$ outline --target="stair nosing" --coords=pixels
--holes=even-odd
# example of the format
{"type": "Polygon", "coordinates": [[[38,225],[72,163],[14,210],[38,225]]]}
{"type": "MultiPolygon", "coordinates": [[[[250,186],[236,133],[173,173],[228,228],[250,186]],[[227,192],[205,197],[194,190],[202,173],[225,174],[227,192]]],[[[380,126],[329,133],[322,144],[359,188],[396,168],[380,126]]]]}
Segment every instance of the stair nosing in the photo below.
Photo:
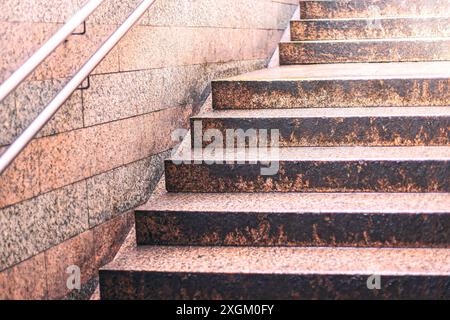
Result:
{"type": "Polygon", "coordinates": [[[254,213],[267,214],[356,214],[406,214],[425,214],[430,215],[439,214],[450,215],[450,193],[363,193],[359,192],[351,193],[240,193],[229,194],[175,193],[165,192],[150,199],[143,205],[135,209],[136,213],[143,214],[150,212],[182,212],[187,213],[192,212],[219,213],[231,213],[250,214],[254,213]],[[285,205],[276,207],[260,205],[261,201],[268,203],[268,198],[272,202],[281,202],[285,205]],[[250,206],[241,207],[240,203],[249,201],[256,209],[250,206]],[[396,207],[396,202],[410,206],[406,210],[404,205],[396,207]],[[372,207],[367,206],[366,201],[371,201],[372,207]],[[202,203],[208,203],[209,205],[199,207],[202,203]],[[428,205],[423,205],[424,200],[428,205]],[[173,205],[177,205],[176,209],[173,205]]]}
{"type": "Polygon", "coordinates": [[[102,272],[113,271],[133,272],[208,274],[287,275],[356,275],[407,276],[411,275],[422,276],[445,276],[450,275],[450,270],[447,264],[437,261],[434,266],[420,267],[421,259],[415,256],[426,255],[429,264],[432,257],[439,259],[446,255],[446,260],[450,260],[450,249],[436,248],[355,248],[333,247],[246,247],[182,246],[140,246],[124,254],[99,270],[102,272]],[[386,267],[390,263],[389,259],[379,260],[387,255],[398,258],[394,266],[386,267]],[[363,266],[360,258],[370,258],[377,263],[363,266]],[[189,259],[193,264],[183,264],[180,260],[189,259]],[[350,264],[338,265],[339,258],[350,264]],[[266,265],[261,265],[268,257],[272,257],[266,265]],[[254,263],[244,263],[248,267],[243,268],[240,263],[248,261],[254,263]],[[441,264],[446,265],[448,269],[438,270],[433,270],[442,268],[441,264]],[[410,265],[416,265],[417,270],[411,270],[410,265]],[[210,263],[197,262],[200,258],[210,263]],[[144,256],[148,257],[145,259],[135,259],[144,256]],[[163,263],[158,265],[156,259],[163,263]],[[150,260],[148,255],[155,257],[150,260]],[[133,260],[137,265],[131,265],[133,260]],[[401,266],[400,259],[405,265],[401,266]],[[381,271],[382,267],[388,270],[381,271]],[[254,264],[258,260],[260,264],[254,264]],[[324,263],[330,264],[324,267],[324,263]],[[305,260],[308,256],[309,261],[305,260]],[[351,259],[356,257],[360,259],[351,259]],[[277,259],[273,259],[276,255],[277,259]],[[197,258],[193,260],[189,258],[197,258]]]}
{"type": "Polygon", "coordinates": [[[381,38],[359,39],[345,39],[323,40],[305,40],[283,41],[279,43],[280,45],[305,44],[320,44],[324,43],[329,44],[352,43],[374,43],[387,42],[391,43],[400,42],[431,42],[450,41],[450,37],[436,37],[432,38],[428,37],[427,38],[415,37],[409,38],[381,38]]]}
{"type": "Polygon", "coordinates": [[[450,16],[438,16],[434,15],[426,16],[413,16],[407,15],[409,16],[384,16],[370,17],[336,18],[319,18],[313,19],[315,18],[294,19],[290,21],[291,23],[304,22],[320,22],[331,21],[335,22],[348,21],[356,21],[379,20],[404,20],[408,19],[415,20],[423,20],[446,19],[450,19],[450,16]]]}
{"type": "Polygon", "coordinates": [[[213,84],[233,82],[284,82],[345,81],[396,80],[400,81],[417,80],[431,80],[446,79],[450,78],[450,61],[410,61],[408,62],[393,62],[355,63],[357,62],[341,63],[311,64],[301,65],[296,64],[290,65],[283,65],[278,67],[267,69],[263,69],[246,73],[236,76],[225,78],[220,78],[212,80],[213,84]],[[427,70],[427,72],[413,72],[404,72],[403,69],[410,70],[414,69],[417,70],[418,65],[427,70]],[[365,73],[353,74],[348,70],[355,70],[357,68],[365,73]],[[323,69],[330,69],[328,75],[316,74],[324,71],[323,69]],[[440,69],[436,72],[428,72],[431,67],[435,69],[440,69]],[[395,72],[385,72],[387,66],[395,72]],[[378,73],[381,69],[384,73],[378,73]]]}
{"type": "Polygon", "coordinates": [[[317,108],[305,108],[287,109],[283,108],[275,109],[235,109],[215,110],[199,114],[191,117],[191,121],[206,119],[277,119],[308,118],[366,118],[370,117],[381,118],[443,118],[450,117],[450,106],[411,107],[394,108],[390,107],[381,107],[367,107],[329,108],[325,107],[317,108]],[[407,111],[411,111],[409,114],[407,111]]]}
{"type": "Polygon", "coordinates": [[[200,161],[211,160],[222,161],[233,160],[236,155],[244,151],[246,152],[244,158],[238,157],[234,162],[241,160],[252,161],[270,161],[293,162],[307,162],[311,161],[320,162],[342,162],[375,161],[396,162],[400,161],[417,162],[450,161],[450,146],[343,146],[334,146],[326,147],[307,146],[303,147],[290,147],[270,148],[265,152],[259,152],[266,149],[251,148],[227,149],[214,149],[220,154],[207,154],[207,156],[192,149],[184,150],[175,154],[165,162],[178,161],[192,161],[196,160],[200,161]],[[431,152],[428,154],[423,154],[423,152],[431,152]],[[446,155],[441,155],[444,150],[446,155]],[[306,156],[305,152],[310,152],[306,156]]]}

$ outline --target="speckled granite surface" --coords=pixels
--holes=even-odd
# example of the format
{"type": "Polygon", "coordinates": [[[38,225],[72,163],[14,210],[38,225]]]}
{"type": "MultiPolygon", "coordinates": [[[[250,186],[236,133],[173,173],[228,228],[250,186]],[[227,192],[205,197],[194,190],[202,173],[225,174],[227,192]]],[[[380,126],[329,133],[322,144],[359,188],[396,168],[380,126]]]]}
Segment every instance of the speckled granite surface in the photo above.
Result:
{"type": "Polygon", "coordinates": [[[262,70],[232,78],[212,82],[213,106],[216,110],[231,109],[273,109],[316,108],[381,107],[446,106],[450,104],[450,62],[437,62],[389,63],[352,63],[286,66],[270,69],[262,70]]]}
{"type": "Polygon", "coordinates": [[[329,194],[311,193],[303,194],[289,193],[267,194],[255,193],[233,194],[197,194],[183,193],[179,194],[161,193],[136,211],[136,221],[137,241],[139,245],[218,245],[231,246],[235,245],[274,246],[338,246],[361,247],[437,247],[450,248],[450,199],[450,194],[329,194]]]}
{"type": "Polygon", "coordinates": [[[403,275],[413,273],[425,275],[443,275],[450,276],[450,249],[392,249],[384,248],[380,249],[370,248],[284,248],[280,247],[272,248],[238,247],[163,247],[142,246],[138,247],[120,255],[102,270],[117,269],[132,271],[141,271],[219,273],[298,274],[356,274],[403,275]]]}
{"type": "Polygon", "coordinates": [[[395,62],[418,61],[443,61],[450,60],[450,38],[439,38],[433,39],[403,39],[349,40],[317,41],[300,41],[280,43],[280,62],[282,65],[303,64],[334,63],[365,62],[395,62]]]}
{"type": "Polygon", "coordinates": [[[141,247],[123,255],[101,270],[101,299],[268,299],[304,299],[319,298],[326,299],[365,298],[372,299],[407,298],[412,297],[429,299],[448,297],[450,282],[450,249],[372,249],[310,248],[194,247],[141,247]],[[367,285],[367,278],[372,275],[381,275],[383,290],[368,290],[367,285]]]}
{"type": "Polygon", "coordinates": [[[417,17],[393,18],[381,17],[377,18],[341,19],[296,20],[291,22],[291,38],[293,41],[314,40],[332,40],[355,39],[405,38],[410,37],[414,38],[429,37],[450,37],[450,17],[417,17]]]}
{"type": "Polygon", "coordinates": [[[410,0],[406,1],[396,0],[374,0],[370,1],[350,0],[341,1],[337,0],[325,1],[320,0],[306,1],[300,0],[301,18],[304,19],[339,18],[353,18],[360,17],[364,18],[378,16],[384,16],[388,17],[397,16],[450,16],[450,5],[447,0],[410,0]]]}
{"type": "Polygon", "coordinates": [[[371,194],[365,193],[278,193],[274,194],[256,193],[205,193],[200,195],[193,193],[169,193],[165,191],[163,181],[162,188],[147,203],[136,210],[141,211],[160,211],[175,212],[180,211],[193,212],[197,211],[208,212],[238,211],[251,213],[257,210],[262,213],[288,213],[309,212],[313,213],[332,212],[357,213],[384,213],[388,212],[409,213],[447,213],[450,209],[450,193],[375,193],[371,194]]]}
{"type": "Polygon", "coordinates": [[[450,171],[449,126],[448,119],[450,62],[424,60],[450,60],[447,22],[450,8],[448,1],[437,0],[425,1],[300,1],[302,18],[369,18],[348,20],[310,20],[291,23],[294,40],[316,40],[280,44],[281,63],[310,64],[268,69],[212,82],[212,103],[214,109],[193,119],[203,121],[201,130],[216,129],[223,134],[228,129],[281,129],[281,149],[260,155],[252,149],[241,155],[220,149],[211,154],[192,152],[194,137],[187,136],[176,154],[165,162],[167,193],[162,181],[150,201],[136,211],[136,241],[132,234],[120,255],[100,271],[101,299],[450,299],[450,188],[448,176],[450,171]],[[279,168],[273,176],[264,176],[260,171],[266,161],[278,161],[279,168]],[[379,290],[369,290],[368,280],[380,276],[379,290]],[[447,18],[418,19],[419,12],[423,16],[447,13],[447,18]],[[382,22],[381,30],[369,29],[368,22],[382,22]],[[350,63],[348,62],[415,61],[396,63],[350,63]],[[176,165],[172,160],[185,161],[176,165]]]}
{"type": "MultiPolygon", "coordinates": [[[[373,108],[326,108],[241,110],[217,110],[191,118],[191,130],[194,131],[194,126],[200,126],[203,136],[210,129],[219,130],[223,137],[227,137],[227,130],[269,130],[278,130],[279,137],[278,142],[280,146],[346,146],[350,145],[371,146],[415,146],[446,145],[450,144],[450,108],[445,106],[421,108],[406,107],[396,109],[383,107],[373,108]]],[[[212,139],[208,140],[203,139],[203,146],[210,144],[212,139]]],[[[245,140],[247,146],[250,140],[245,140]]],[[[258,142],[263,141],[258,138],[258,142]]]]}
{"type": "Polygon", "coordinates": [[[447,176],[450,171],[450,147],[346,147],[301,147],[299,148],[285,148],[273,149],[263,154],[259,151],[250,149],[243,153],[218,150],[216,154],[196,154],[178,157],[173,157],[165,162],[166,182],[167,190],[171,192],[450,192],[450,181],[447,176]],[[272,175],[263,175],[261,168],[273,167],[272,175]]]}
{"type": "MultiPolygon", "coordinates": [[[[93,72],[88,90],[77,91],[0,179],[0,298],[33,298],[37,299],[60,298],[67,293],[65,268],[72,263],[80,265],[84,283],[92,288],[90,279],[97,267],[107,262],[116,249],[126,224],[121,218],[128,210],[145,201],[162,169],[158,156],[173,145],[170,135],[176,129],[188,127],[187,117],[197,109],[210,90],[209,83],[212,78],[229,76],[263,67],[272,53],[281,34],[298,2],[294,0],[216,0],[177,1],[157,1],[93,72]]],[[[75,71],[110,33],[128,16],[141,0],[105,1],[96,12],[87,19],[86,34],[69,37],[7,101],[0,106],[0,149],[12,142],[75,71]]],[[[0,12],[0,45],[2,56],[0,63],[0,82],[5,79],[52,34],[75,13],[86,0],[3,0],[0,12]]]]}

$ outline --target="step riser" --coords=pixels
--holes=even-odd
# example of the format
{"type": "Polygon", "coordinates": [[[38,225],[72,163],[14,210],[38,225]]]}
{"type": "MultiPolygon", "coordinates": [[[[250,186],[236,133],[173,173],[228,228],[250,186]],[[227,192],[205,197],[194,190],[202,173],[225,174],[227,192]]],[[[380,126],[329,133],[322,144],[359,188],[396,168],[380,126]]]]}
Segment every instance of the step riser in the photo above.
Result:
{"type": "Polygon", "coordinates": [[[166,187],[169,192],[308,192],[450,192],[450,182],[448,178],[448,172],[450,172],[450,162],[444,161],[384,161],[372,160],[350,161],[334,161],[331,159],[318,161],[281,161],[277,163],[220,164],[174,164],[170,159],[165,162],[166,176],[166,187]],[[262,175],[262,169],[271,167],[277,173],[271,176],[262,175]]]}
{"type": "MultiPolygon", "coordinates": [[[[202,138],[207,130],[218,130],[225,138],[228,130],[236,130],[241,129],[245,131],[252,129],[258,130],[279,130],[279,147],[326,146],[425,146],[450,145],[450,117],[368,117],[328,118],[318,117],[296,118],[206,118],[199,117],[191,119],[191,129],[194,133],[194,122],[201,126],[202,138]]],[[[203,140],[203,148],[211,142],[203,140]]],[[[192,147],[194,147],[194,135],[192,135],[192,147]]],[[[246,146],[249,147],[249,140],[246,138],[246,146]]]]}
{"type": "Polygon", "coordinates": [[[335,40],[358,39],[406,38],[413,37],[450,37],[450,18],[408,19],[403,19],[349,20],[315,20],[291,21],[291,40],[295,41],[314,40],[335,40]]]}
{"type": "Polygon", "coordinates": [[[445,61],[450,60],[450,40],[432,40],[416,41],[367,41],[361,42],[357,41],[353,42],[296,42],[280,43],[280,62],[282,65],[305,64],[338,63],[379,62],[404,62],[427,61],[445,61]]]}
{"type": "Polygon", "coordinates": [[[392,79],[368,80],[327,80],[293,81],[218,81],[212,82],[213,96],[213,107],[218,110],[235,109],[302,108],[329,107],[373,107],[382,106],[391,107],[414,106],[443,106],[450,105],[450,79],[392,79]]]}
{"type": "Polygon", "coordinates": [[[295,299],[450,299],[450,278],[443,276],[416,276],[412,275],[404,276],[381,276],[381,290],[368,290],[367,281],[371,275],[324,275],[320,274],[302,275],[293,275],[279,274],[275,275],[257,274],[222,274],[208,273],[204,274],[149,272],[127,272],[100,270],[100,277],[101,299],[137,299],[141,300],[150,299],[219,299],[232,300],[295,299]]]}
{"type": "Polygon", "coordinates": [[[379,16],[389,16],[393,17],[412,16],[450,16],[450,3],[446,0],[375,0],[371,1],[351,0],[345,1],[300,1],[300,15],[302,19],[319,19],[342,18],[367,18],[379,16]]]}
{"type": "Polygon", "coordinates": [[[450,230],[450,214],[421,214],[417,213],[407,214],[385,213],[381,214],[353,213],[323,213],[317,214],[269,213],[227,212],[160,212],[136,211],[136,233],[138,245],[240,246],[312,246],[373,247],[435,247],[450,248],[450,236],[446,230],[450,230]]]}

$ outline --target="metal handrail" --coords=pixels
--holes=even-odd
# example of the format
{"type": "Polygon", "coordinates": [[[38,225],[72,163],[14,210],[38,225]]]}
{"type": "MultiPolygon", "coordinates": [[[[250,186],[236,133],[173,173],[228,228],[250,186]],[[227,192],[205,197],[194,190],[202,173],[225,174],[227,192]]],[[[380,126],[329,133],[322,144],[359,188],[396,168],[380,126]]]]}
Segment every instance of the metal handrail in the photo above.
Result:
{"type": "Polygon", "coordinates": [[[35,70],[58,46],[70,36],[77,27],[87,19],[104,0],[91,0],[84,6],[59,30],[18,69],[0,86],[0,102],[3,100],[35,70]]]}
{"type": "Polygon", "coordinates": [[[75,90],[92,71],[115,46],[155,1],[156,0],[143,0],[139,6],[135,10],[124,22],[104,43],[94,54],[81,68],[67,84],[44,109],[30,125],[9,147],[2,155],[0,159],[0,176],[11,163],[33,138],[52,117],[75,90]]]}

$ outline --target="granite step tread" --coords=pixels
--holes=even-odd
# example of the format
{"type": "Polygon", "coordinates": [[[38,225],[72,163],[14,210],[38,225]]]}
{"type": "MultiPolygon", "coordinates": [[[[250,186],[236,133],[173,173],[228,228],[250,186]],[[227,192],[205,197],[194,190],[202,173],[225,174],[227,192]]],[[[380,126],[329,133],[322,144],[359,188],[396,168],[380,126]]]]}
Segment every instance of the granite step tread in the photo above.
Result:
{"type": "Polygon", "coordinates": [[[268,109],[254,110],[250,109],[246,110],[216,110],[207,112],[191,117],[192,120],[211,119],[243,119],[256,118],[260,119],[273,118],[331,118],[340,117],[344,118],[351,117],[371,117],[375,116],[380,117],[446,117],[450,116],[450,106],[432,106],[428,107],[407,107],[401,108],[379,107],[327,108],[313,108],[291,109],[268,109]]]}
{"type": "MultiPolygon", "coordinates": [[[[214,129],[225,138],[230,130],[246,132],[265,132],[278,135],[277,142],[280,147],[323,146],[416,146],[450,145],[450,106],[442,107],[415,107],[393,108],[380,107],[354,108],[320,108],[286,109],[234,110],[216,110],[191,117],[191,132],[201,132],[203,136],[196,135],[197,139],[201,139],[204,148],[211,143],[211,139],[200,137],[207,137],[207,133],[214,129]]],[[[258,137],[251,141],[255,144],[263,140],[258,137]]],[[[248,139],[245,143],[248,147],[250,143],[248,139]]],[[[196,145],[193,138],[192,147],[196,145]]]]}
{"type": "Polygon", "coordinates": [[[348,0],[344,1],[334,0],[329,1],[315,0],[300,0],[300,17],[304,19],[329,18],[368,18],[381,16],[384,17],[424,16],[450,16],[450,3],[446,0],[410,0],[406,1],[400,0],[369,0],[365,1],[357,0],[348,0]]]}
{"type": "Polygon", "coordinates": [[[295,20],[291,21],[291,40],[295,41],[314,40],[365,39],[396,38],[423,38],[450,37],[450,17],[419,17],[387,17],[369,18],[337,19],[313,19],[295,20]]]}
{"type": "Polygon", "coordinates": [[[280,65],[305,64],[349,63],[365,63],[370,62],[374,63],[395,62],[436,61],[446,61],[450,60],[450,37],[444,38],[399,39],[375,39],[341,40],[299,41],[283,42],[279,44],[280,60],[280,65]]]}
{"type": "Polygon", "coordinates": [[[374,147],[352,146],[341,146],[337,147],[291,147],[269,148],[266,154],[257,148],[233,149],[216,149],[215,152],[201,154],[192,150],[183,151],[182,153],[175,153],[173,157],[167,161],[177,160],[188,161],[215,159],[219,161],[240,161],[244,160],[251,161],[294,161],[298,162],[303,161],[324,161],[328,162],[349,161],[372,160],[395,161],[450,161],[450,146],[424,146],[402,147],[374,147]],[[240,152],[245,152],[245,158],[233,158],[240,152]]]}
{"type": "Polygon", "coordinates": [[[99,271],[102,299],[206,299],[239,299],[260,298],[290,299],[294,298],[305,299],[320,298],[324,299],[337,298],[406,298],[410,297],[421,298],[448,297],[450,281],[450,249],[385,249],[363,248],[307,248],[265,247],[183,247],[141,246],[117,258],[99,271]],[[380,276],[382,290],[369,290],[367,284],[370,276],[380,276]]]}
{"type": "Polygon", "coordinates": [[[404,275],[413,274],[450,276],[450,249],[429,249],[409,248],[405,249],[387,248],[310,248],[260,247],[189,247],[139,246],[133,250],[123,254],[101,269],[104,270],[113,270],[159,272],[210,273],[271,274],[330,274],[369,275],[377,274],[382,275],[404,275]]]}
{"type": "Polygon", "coordinates": [[[261,70],[226,79],[217,80],[212,82],[212,88],[213,108],[217,110],[232,109],[284,109],[307,108],[386,107],[443,106],[450,106],[450,62],[443,61],[437,62],[366,63],[299,65],[293,65],[261,70]]]}
{"type": "Polygon", "coordinates": [[[450,183],[448,176],[450,169],[450,147],[445,146],[419,147],[345,147],[295,147],[260,149],[253,148],[239,149],[182,149],[171,158],[165,161],[166,187],[169,192],[299,192],[392,192],[396,193],[407,192],[437,192],[441,193],[450,192],[450,183]]]}
{"type": "Polygon", "coordinates": [[[242,74],[238,76],[215,80],[214,82],[237,81],[270,81],[309,80],[334,79],[338,80],[379,79],[411,79],[444,78],[450,78],[450,61],[437,61],[433,62],[403,62],[381,63],[356,63],[342,64],[338,63],[334,64],[319,65],[302,65],[282,66],[274,68],[264,69],[242,74]]]}
{"type": "Polygon", "coordinates": [[[145,204],[137,208],[138,212],[152,211],[171,212],[206,212],[210,213],[233,212],[252,213],[250,212],[273,213],[346,213],[361,214],[367,213],[384,214],[398,214],[423,213],[430,214],[441,213],[450,214],[450,193],[376,193],[372,194],[364,193],[306,193],[302,194],[294,193],[245,193],[221,194],[207,193],[203,194],[185,193],[172,193],[165,192],[151,199],[145,204]]]}
{"type": "Polygon", "coordinates": [[[402,247],[433,247],[450,248],[450,194],[425,193],[421,194],[374,194],[352,193],[336,194],[254,193],[220,194],[162,193],[149,201],[135,211],[137,240],[139,245],[161,245],[280,246],[402,247]]]}

